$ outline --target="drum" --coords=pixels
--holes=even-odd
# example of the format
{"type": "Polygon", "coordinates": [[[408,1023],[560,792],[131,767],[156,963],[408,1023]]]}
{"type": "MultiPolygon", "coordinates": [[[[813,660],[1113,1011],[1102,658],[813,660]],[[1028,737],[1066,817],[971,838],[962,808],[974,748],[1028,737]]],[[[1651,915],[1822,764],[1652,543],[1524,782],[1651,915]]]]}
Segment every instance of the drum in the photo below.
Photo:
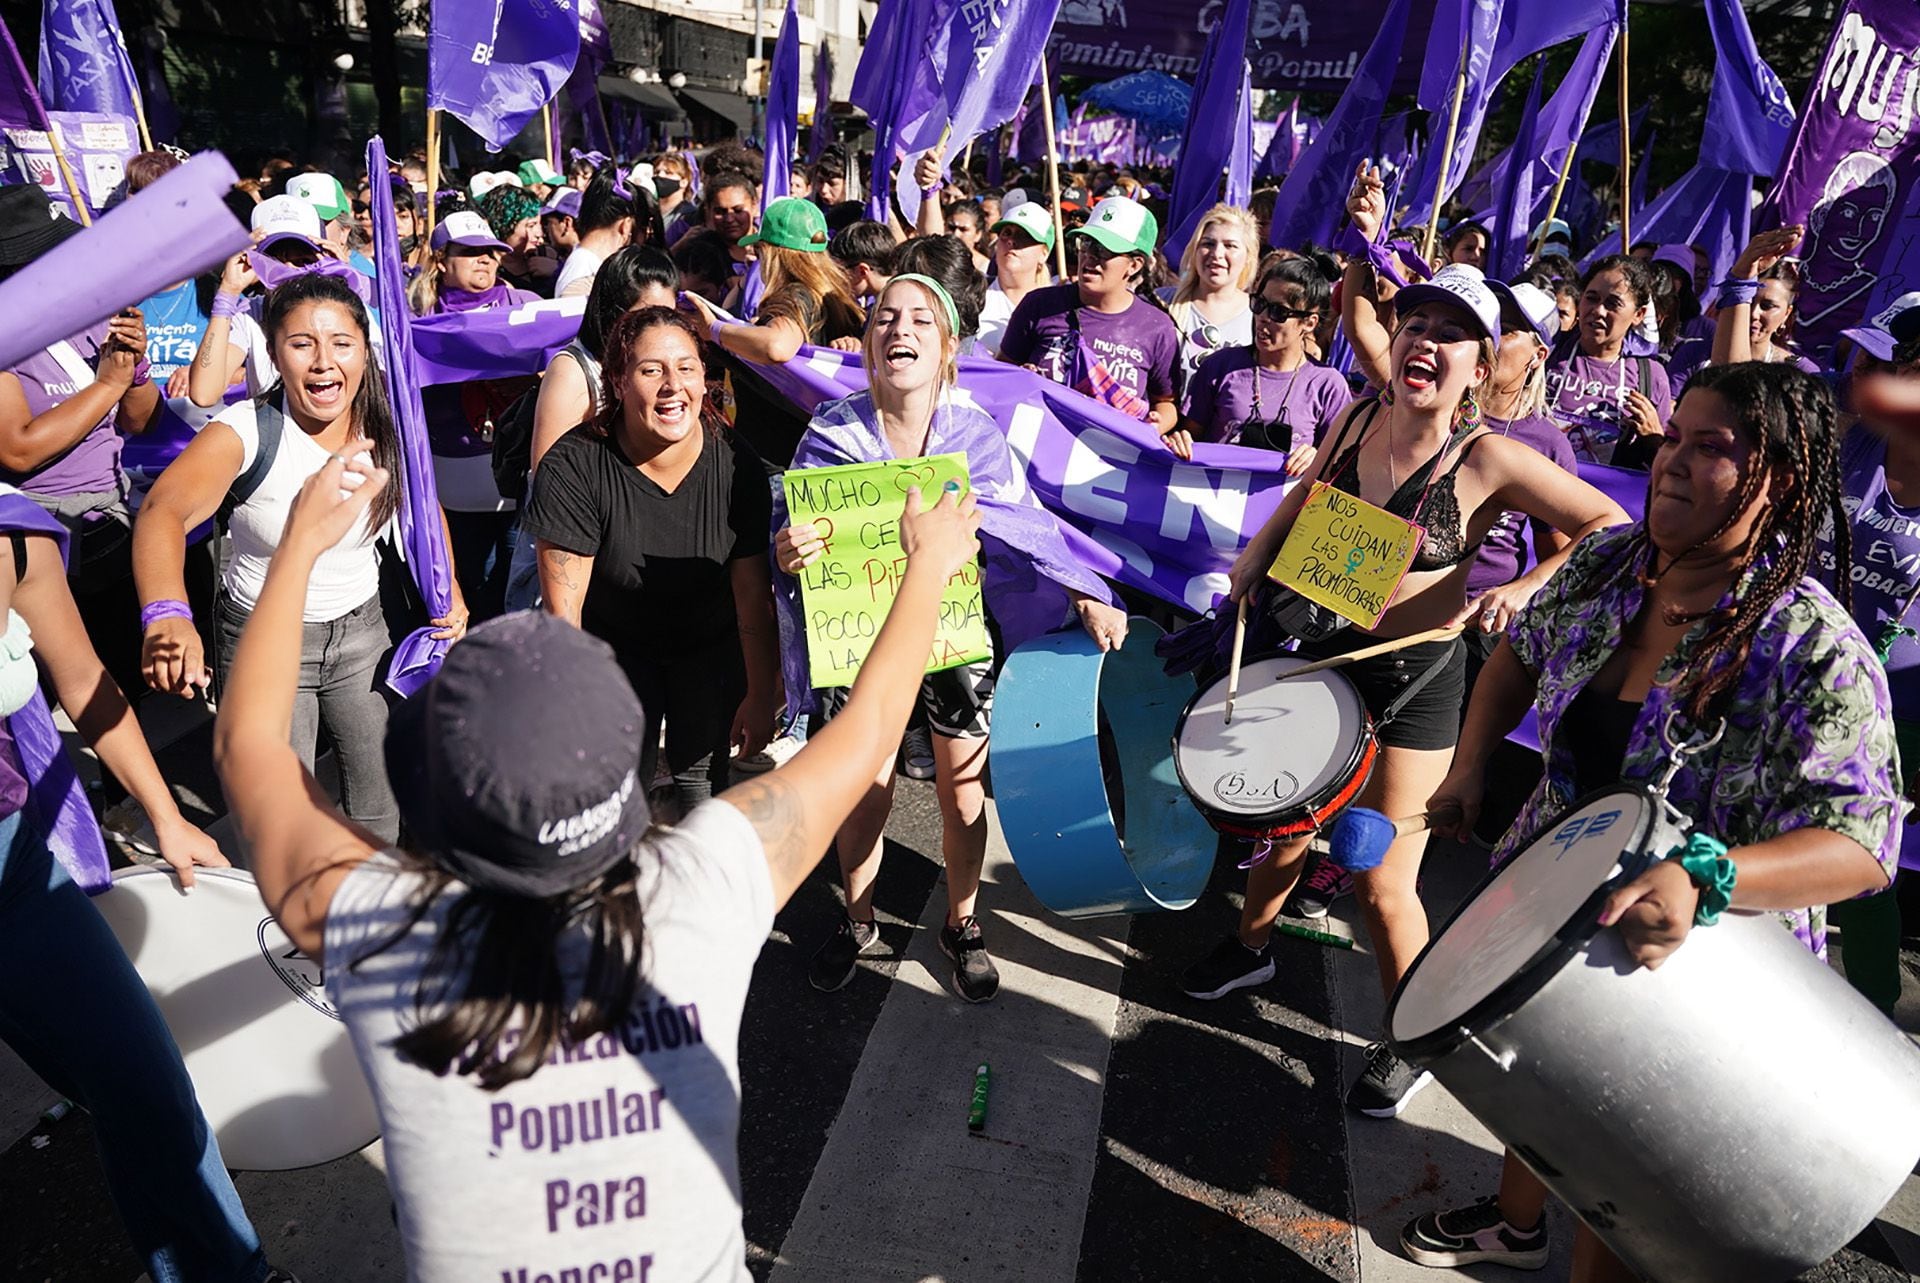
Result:
{"type": "Polygon", "coordinates": [[[1609,890],[1637,876],[1681,839],[1684,825],[1650,792],[1627,788],[1584,798],[1482,882],[1417,959],[1389,1003],[1386,1020],[1394,1051],[1431,1072],[1642,1277],[1666,1280],[1786,1280],[1824,1261],[1867,1225],[1899,1189],[1920,1154],[1920,1050],[1769,914],[1729,913],[1713,927],[1695,929],[1657,971],[1635,966],[1614,930],[1598,928],[1598,912],[1609,890]]]}
{"type": "Polygon", "coordinates": [[[1153,648],[1162,631],[1147,619],[1133,618],[1123,647],[1105,653],[1079,628],[1035,638],[1009,654],[996,686],[989,754],[996,807],[1002,834],[1025,882],[1046,908],[1071,918],[1188,907],[1201,895],[1211,874],[1217,840],[1188,804],[1166,749],[1192,683],[1166,674],[1153,648]]]}
{"type": "Polygon", "coordinates": [[[1244,664],[1231,724],[1225,719],[1226,676],[1197,692],[1182,713],[1175,733],[1174,760],[1181,783],[1197,809],[1217,831],[1240,837],[1277,840],[1310,835],[1356,800],[1369,778],[1379,751],[1370,716],[1358,689],[1340,672],[1329,669],[1281,682],[1281,676],[1310,662],[1294,656],[1275,656],[1244,664]]]}
{"type": "Polygon", "coordinates": [[[171,873],[145,867],[117,871],[111,889],[93,900],[147,985],[178,1044],[202,1107],[229,1167],[244,1170],[287,1170],[327,1162],[366,1147],[380,1133],[376,1111],[345,1026],[324,992],[320,967],[296,950],[263,906],[252,876],[236,869],[198,869],[192,892],[183,896],[171,873]]]}

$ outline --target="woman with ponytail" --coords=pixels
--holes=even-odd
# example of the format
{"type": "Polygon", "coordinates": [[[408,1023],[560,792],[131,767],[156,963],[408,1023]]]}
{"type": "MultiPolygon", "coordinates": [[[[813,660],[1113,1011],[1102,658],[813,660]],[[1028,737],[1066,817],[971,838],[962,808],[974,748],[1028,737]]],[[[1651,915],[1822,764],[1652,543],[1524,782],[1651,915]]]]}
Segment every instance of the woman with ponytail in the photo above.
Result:
{"type": "MultiPolygon", "coordinates": [[[[1751,362],[1701,370],[1686,390],[1653,460],[1646,518],[1587,541],[1518,617],[1477,685],[1452,771],[1425,803],[1440,832],[1466,836],[1480,807],[1489,753],[1532,707],[1538,713],[1546,771],[1522,813],[1493,854],[1496,865],[1588,791],[1669,778],[1668,799],[1723,848],[1707,882],[1669,858],[1612,894],[1599,920],[1618,927],[1633,959],[1654,968],[1728,907],[1777,912],[1809,951],[1825,956],[1827,905],[1885,890],[1897,862],[1900,798],[1888,680],[1845,604],[1813,577],[1817,534],[1831,522],[1842,566],[1848,546],[1832,402],[1822,382],[1785,363],[1751,362]],[[1671,754],[1682,743],[1699,747],[1681,761],[1671,754]]],[[[1546,1263],[1545,1186],[1509,1153],[1497,1194],[1465,1208],[1420,1216],[1403,1231],[1402,1248],[1417,1263],[1447,1267],[1483,1261],[1535,1269],[1546,1263]]],[[[1630,1278],[1583,1225],[1576,1232],[1572,1278],[1578,1283],[1630,1278]]]]}

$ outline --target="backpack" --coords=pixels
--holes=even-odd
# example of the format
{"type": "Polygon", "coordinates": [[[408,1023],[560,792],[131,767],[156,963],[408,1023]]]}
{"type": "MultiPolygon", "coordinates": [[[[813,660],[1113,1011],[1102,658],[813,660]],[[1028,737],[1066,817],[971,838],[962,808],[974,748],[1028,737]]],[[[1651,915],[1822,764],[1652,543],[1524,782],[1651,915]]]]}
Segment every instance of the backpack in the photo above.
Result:
{"type": "Polygon", "coordinates": [[[244,504],[263,484],[277,457],[286,421],[278,406],[267,400],[255,400],[257,444],[254,460],[236,476],[217,512],[222,526],[226,525],[235,510],[244,504]]]}
{"type": "Polygon", "coordinates": [[[492,474],[499,494],[519,505],[526,501],[528,476],[531,468],[531,445],[539,388],[537,384],[524,392],[495,418],[490,456],[492,474]]]}

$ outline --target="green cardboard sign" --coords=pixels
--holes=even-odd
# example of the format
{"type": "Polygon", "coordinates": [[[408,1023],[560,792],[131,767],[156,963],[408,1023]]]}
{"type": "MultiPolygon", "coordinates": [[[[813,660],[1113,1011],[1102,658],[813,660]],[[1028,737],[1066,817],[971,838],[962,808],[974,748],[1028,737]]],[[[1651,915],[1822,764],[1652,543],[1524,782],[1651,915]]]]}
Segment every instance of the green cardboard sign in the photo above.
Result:
{"type": "MultiPolygon", "coordinates": [[[[971,490],[964,452],[901,460],[788,470],[783,482],[791,523],[815,525],[828,547],[824,555],[800,572],[811,683],[816,688],[851,686],[892,605],[908,563],[898,533],[908,488],[919,487],[926,507],[941,499],[947,481],[958,481],[963,496],[971,490]]],[[[977,558],[950,578],[942,598],[939,623],[925,672],[940,671],[992,656],[982,594],[981,568],[977,558]]]]}

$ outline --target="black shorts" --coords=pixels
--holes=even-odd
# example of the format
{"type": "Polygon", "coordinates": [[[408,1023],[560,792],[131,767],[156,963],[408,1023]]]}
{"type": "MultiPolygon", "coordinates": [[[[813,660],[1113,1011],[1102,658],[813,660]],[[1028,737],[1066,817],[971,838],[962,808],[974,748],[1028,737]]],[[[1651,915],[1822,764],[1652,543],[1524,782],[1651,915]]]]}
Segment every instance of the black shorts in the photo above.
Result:
{"type": "MultiPolygon", "coordinates": [[[[1458,741],[1465,690],[1466,652],[1463,642],[1458,638],[1422,643],[1376,657],[1360,660],[1337,669],[1355,683],[1374,721],[1381,746],[1423,750],[1452,749],[1458,741]],[[1399,711],[1391,722],[1381,725],[1392,702],[1435,663],[1441,667],[1399,711]]],[[[1321,659],[1378,644],[1382,639],[1349,628],[1318,643],[1303,643],[1299,653],[1307,659],[1321,659]]]]}
{"type": "MultiPolygon", "coordinates": [[[[989,736],[992,699],[996,681],[993,661],[985,660],[923,675],[917,702],[933,734],[952,739],[980,739],[989,736]]],[[[822,720],[830,720],[846,703],[851,688],[839,687],[821,690],[819,694],[822,720]]]]}

